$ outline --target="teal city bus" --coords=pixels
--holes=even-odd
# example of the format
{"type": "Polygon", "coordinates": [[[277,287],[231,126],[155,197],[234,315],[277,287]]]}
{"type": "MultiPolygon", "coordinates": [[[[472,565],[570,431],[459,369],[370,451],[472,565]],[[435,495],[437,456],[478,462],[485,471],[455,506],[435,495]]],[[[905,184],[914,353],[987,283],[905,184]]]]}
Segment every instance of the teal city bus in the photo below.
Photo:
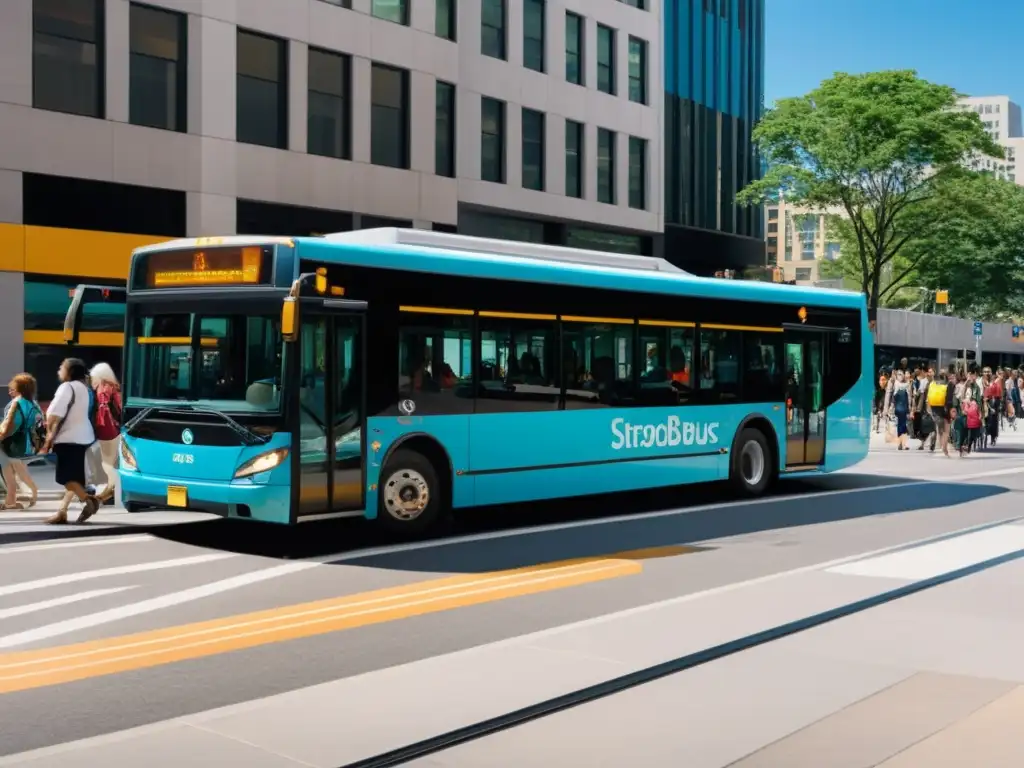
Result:
{"type": "Polygon", "coordinates": [[[124,501],[129,510],[170,507],[285,525],[339,517],[366,517],[401,535],[419,535],[454,509],[727,480],[741,495],[761,495],[776,478],[830,472],[856,464],[867,454],[871,408],[873,343],[861,294],[695,277],[663,260],[414,230],[379,229],[307,238],[233,237],[178,240],[135,250],[126,289],[79,285],[66,319],[65,340],[74,344],[85,305],[95,302],[125,302],[124,419],[119,467],[124,501]]]}

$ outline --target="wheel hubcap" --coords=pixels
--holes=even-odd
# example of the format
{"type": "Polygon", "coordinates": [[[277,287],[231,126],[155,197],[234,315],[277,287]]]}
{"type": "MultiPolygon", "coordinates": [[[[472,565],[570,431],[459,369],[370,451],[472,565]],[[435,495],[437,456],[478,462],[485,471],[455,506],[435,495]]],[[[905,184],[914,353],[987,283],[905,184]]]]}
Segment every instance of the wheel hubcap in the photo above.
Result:
{"type": "Polygon", "coordinates": [[[384,501],[386,510],[393,518],[403,521],[411,521],[418,517],[428,506],[430,499],[430,489],[424,477],[416,471],[407,469],[394,472],[388,479],[384,486],[384,501]]]}
{"type": "Polygon", "coordinates": [[[748,485],[753,486],[757,485],[760,481],[764,473],[765,463],[764,452],[760,444],[755,441],[749,441],[743,447],[740,457],[740,468],[743,479],[748,485]]]}

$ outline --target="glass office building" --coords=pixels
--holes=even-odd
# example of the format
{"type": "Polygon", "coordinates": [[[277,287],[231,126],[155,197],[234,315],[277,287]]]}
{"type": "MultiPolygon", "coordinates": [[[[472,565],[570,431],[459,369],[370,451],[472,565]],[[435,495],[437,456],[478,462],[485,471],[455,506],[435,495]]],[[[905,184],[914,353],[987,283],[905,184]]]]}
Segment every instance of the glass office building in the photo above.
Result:
{"type": "Polygon", "coordinates": [[[725,269],[737,269],[764,264],[763,215],[760,207],[738,207],[733,202],[735,194],[760,173],[760,161],[750,142],[751,130],[763,111],[764,77],[764,0],[665,0],[665,81],[665,255],[687,269],[702,274],[725,269]]]}

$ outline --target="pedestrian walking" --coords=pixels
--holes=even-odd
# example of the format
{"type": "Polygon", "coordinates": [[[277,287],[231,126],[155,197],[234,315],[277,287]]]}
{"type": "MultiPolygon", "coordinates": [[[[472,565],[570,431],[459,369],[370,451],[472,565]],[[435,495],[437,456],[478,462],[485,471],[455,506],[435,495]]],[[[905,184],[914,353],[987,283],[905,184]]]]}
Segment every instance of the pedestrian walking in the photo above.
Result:
{"type": "Polygon", "coordinates": [[[892,408],[896,421],[897,448],[901,451],[908,449],[907,442],[909,438],[908,431],[908,418],[910,411],[910,399],[911,385],[905,380],[905,372],[901,370],[894,373],[896,379],[892,392],[892,408]]]}
{"type": "Polygon", "coordinates": [[[106,363],[99,363],[90,371],[90,378],[96,397],[95,433],[99,444],[102,466],[106,481],[106,486],[98,498],[101,503],[112,503],[115,497],[118,479],[117,469],[122,411],[122,402],[119,383],[111,366],[106,363]]]}
{"type": "Polygon", "coordinates": [[[29,374],[23,373],[16,376],[9,382],[8,393],[11,399],[6,408],[3,420],[0,424],[0,449],[3,477],[6,488],[6,495],[2,510],[23,509],[17,498],[17,487],[19,481],[29,489],[30,495],[28,507],[34,506],[38,499],[38,488],[23,459],[35,454],[41,446],[40,433],[43,420],[41,411],[36,400],[36,380],[29,374]]]}
{"type": "MultiPolygon", "coordinates": [[[[61,382],[49,406],[46,420],[47,436],[44,452],[54,451],[57,459],[56,472],[56,481],[82,503],[83,507],[77,521],[82,524],[97,512],[98,500],[86,491],[86,453],[95,440],[95,436],[89,413],[90,391],[85,382],[87,375],[85,364],[78,358],[68,358],[61,364],[58,374],[61,382]]],[[[47,520],[47,524],[65,524],[68,520],[68,505],[66,493],[65,498],[56,514],[47,520]]]]}

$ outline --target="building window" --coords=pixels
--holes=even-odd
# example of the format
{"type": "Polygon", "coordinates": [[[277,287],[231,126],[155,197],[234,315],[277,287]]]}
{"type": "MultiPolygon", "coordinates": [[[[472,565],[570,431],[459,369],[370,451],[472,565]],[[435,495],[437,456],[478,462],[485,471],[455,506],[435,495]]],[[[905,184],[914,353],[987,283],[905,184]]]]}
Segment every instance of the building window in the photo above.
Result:
{"type": "Polygon", "coordinates": [[[498,183],[505,183],[505,103],[494,99],[483,97],[481,103],[481,176],[482,180],[498,183]]]}
{"type": "Polygon", "coordinates": [[[611,95],[616,94],[615,71],[615,30],[600,24],[597,27],[597,37],[598,59],[597,63],[598,77],[598,90],[611,95]]]}
{"type": "Polygon", "coordinates": [[[287,89],[286,44],[284,40],[239,30],[237,36],[237,79],[236,112],[237,116],[236,139],[240,142],[285,149],[287,145],[287,89]]]}
{"type": "Polygon", "coordinates": [[[317,155],[346,159],[351,159],[350,149],[351,61],[349,56],[312,48],[308,48],[308,153],[317,155]]]}
{"type": "MultiPolygon", "coordinates": [[[[531,319],[491,317],[485,312],[480,313],[480,384],[477,389],[476,412],[481,413],[539,411],[559,409],[560,389],[557,370],[559,342],[555,317],[545,318],[541,315],[531,319]]],[[[502,316],[507,313],[491,313],[502,316]]]]}
{"type": "Polygon", "coordinates": [[[799,281],[810,281],[812,271],[810,267],[799,267],[795,269],[795,279],[799,281]]]}
{"type": "Polygon", "coordinates": [[[768,220],[778,220],[778,208],[773,207],[768,209],[768,220]]]}
{"type": "Polygon", "coordinates": [[[456,40],[457,19],[456,6],[457,0],[435,0],[435,32],[436,36],[452,41],[456,40]]]}
{"type": "Polygon", "coordinates": [[[647,205],[646,195],[647,157],[647,140],[635,137],[629,137],[629,207],[637,209],[646,209],[647,205]]]}
{"type": "Polygon", "coordinates": [[[580,85],[584,85],[584,18],[572,12],[566,12],[565,29],[566,81],[580,85]]]}
{"type": "Polygon", "coordinates": [[[583,198],[583,167],[584,145],[584,127],[582,123],[566,119],[565,126],[565,169],[566,189],[565,193],[568,197],[583,198]]]}
{"type": "Polygon", "coordinates": [[[540,112],[524,108],[522,112],[522,184],[524,188],[541,191],[545,190],[545,115],[540,112]]]}
{"type": "Polygon", "coordinates": [[[525,67],[540,72],[545,72],[545,0],[525,0],[524,9],[524,36],[523,61],[525,67]]]}
{"type": "Polygon", "coordinates": [[[376,165],[405,169],[409,167],[409,148],[408,71],[375,63],[372,65],[371,86],[371,162],[376,165]]]}
{"type": "Polygon", "coordinates": [[[770,233],[777,233],[778,229],[778,225],[777,221],[770,221],[767,226],[767,231],[770,233]]]}
{"type": "Polygon", "coordinates": [[[442,81],[436,81],[436,110],[435,119],[436,123],[435,140],[435,173],[440,176],[454,178],[456,174],[455,155],[455,86],[442,81]]]}
{"type": "Polygon", "coordinates": [[[187,48],[187,15],[131,4],[130,9],[129,120],[133,124],[182,132],[186,131],[187,109],[186,86],[187,48]]]}
{"type": "Polygon", "coordinates": [[[506,59],[506,13],[505,0],[482,0],[481,54],[500,59],[506,59]]]}
{"type": "Polygon", "coordinates": [[[769,248],[777,248],[777,237],[767,237],[767,244],[769,248]]]}
{"type": "Polygon", "coordinates": [[[615,170],[616,156],[615,149],[616,133],[607,129],[599,128],[597,132],[598,147],[597,160],[597,197],[599,202],[610,204],[615,204],[615,170]]]}
{"type": "Polygon", "coordinates": [[[642,10],[646,10],[646,4],[645,0],[619,0],[632,7],[642,10]]]}
{"type": "Polygon", "coordinates": [[[372,0],[371,11],[372,16],[400,24],[404,25],[408,25],[408,0],[372,0]]]}
{"type": "Polygon", "coordinates": [[[103,16],[101,0],[33,0],[33,107],[42,109],[100,118],[104,116],[103,16]]]}
{"type": "Polygon", "coordinates": [[[647,42],[631,36],[629,40],[628,61],[629,97],[631,101],[643,104],[647,104],[647,42]]]}

